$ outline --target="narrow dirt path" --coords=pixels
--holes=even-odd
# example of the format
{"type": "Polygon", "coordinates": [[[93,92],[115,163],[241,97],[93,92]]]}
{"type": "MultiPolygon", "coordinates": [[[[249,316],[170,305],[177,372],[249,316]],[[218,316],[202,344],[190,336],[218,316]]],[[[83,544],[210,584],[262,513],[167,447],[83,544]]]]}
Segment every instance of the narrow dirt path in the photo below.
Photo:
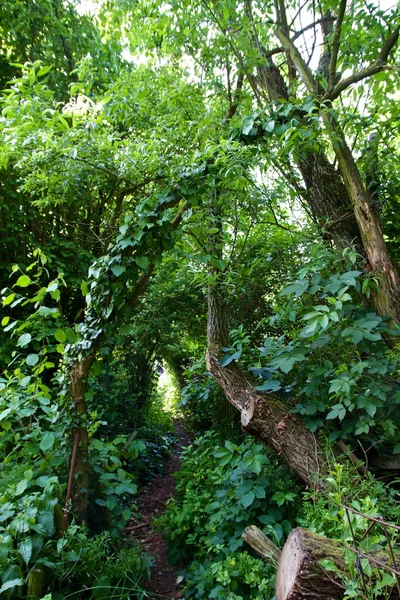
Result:
{"type": "Polygon", "coordinates": [[[142,516],[141,522],[132,519],[124,531],[127,535],[133,537],[141,543],[147,553],[152,556],[154,561],[151,571],[151,580],[144,583],[144,588],[151,598],[161,600],[168,599],[175,600],[182,597],[177,582],[177,575],[175,567],[169,564],[167,557],[167,547],[162,537],[152,526],[153,518],[162,514],[165,510],[167,500],[174,495],[175,483],[173,475],[179,468],[180,457],[182,449],[189,445],[193,438],[185,431],[181,422],[175,422],[175,428],[178,441],[169,458],[166,462],[164,472],[156,477],[150,484],[141,490],[136,498],[136,503],[142,516]]]}

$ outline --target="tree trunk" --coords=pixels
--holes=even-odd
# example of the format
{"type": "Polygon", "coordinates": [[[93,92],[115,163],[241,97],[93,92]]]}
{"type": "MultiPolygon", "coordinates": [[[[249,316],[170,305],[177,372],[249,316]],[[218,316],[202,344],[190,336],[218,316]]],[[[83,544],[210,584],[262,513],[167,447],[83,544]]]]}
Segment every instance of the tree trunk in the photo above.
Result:
{"type": "Polygon", "coordinates": [[[363,253],[360,233],[346,188],[336,170],[323,153],[317,155],[309,155],[304,159],[298,159],[298,166],[307,188],[306,199],[315,220],[325,231],[327,236],[331,238],[337,249],[342,250],[347,247],[356,246],[359,252],[363,253]]]}
{"type": "Polygon", "coordinates": [[[341,600],[344,594],[344,590],[335,572],[327,573],[318,562],[323,559],[330,559],[340,571],[344,572],[343,549],[332,541],[300,527],[291,532],[284,546],[279,563],[276,584],[276,600],[341,600]]]}
{"type": "Polygon", "coordinates": [[[331,135],[332,144],[338,159],[340,171],[352,202],[354,212],[359,228],[365,252],[371,271],[380,278],[379,289],[373,295],[373,301],[376,312],[382,316],[390,316],[396,324],[400,324],[400,278],[397,266],[389,255],[379,220],[371,204],[369,195],[364,185],[352,154],[340,129],[326,117],[331,135]]]}
{"type": "MultiPolygon", "coordinates": [[[[310,152],[303,157],[298,157],[295,162],[302,175],[306,188],[305,199],[317,224],[322,227],[339,250],[355,245],[359,252],[363,252],[359,228],[353,210],[349,194],[339,175],[322,150],[317,155],[310,152]]],[[[260,74],[258,83],[267,90],[271,98],[284,102],[289,102],[289,91],[279,69],[274,64],[270,58],[266,64],[259,67],[260,74]]]]}
{"type": "Polygon", "coordinates": [[[263,395],[254,391],[255,382],[234,363],[230,363],[227,367],[222,367],[220,363],[220,348],[227,345],[228,339],[228,332],[226,308],[219,274],[219,280],[212,282],[209,287],[208,308],[208,347],[206,357],[208,370],[213,374],[229,402],[238,409],[241,414],[241,422],[244,430],[258,438],[275,451],[294,472],[308,485],[313,485],[321,473],[325,471],[326,465],[326,459],[324,453],[320,451],[316,439],[312,433],[307,430],[302,422],[297,416],[293,415],[277,394],[271,393],[263,395]]]}
{"type": "MultiPolygon", "coordinates": [[[[276,600],[342,600],[345,590],[341,576],[346,575],[351,578],[346,568],[344,557],[345,548],[340,542],[336,542],[303,528],[295,528],[290,534],[283,548],[279,562],[276,583],[276,600]],[[330,560],[335,566],[337,571],[328,571],[320,564],[320,560],[330,560]]],[[[357,556],[368,560],[372,569],[378,568],[388,572],[396,574],[395,565],[392,558],[382,552],[371,550],[366,554],[354,548],[354,558],[356,562],[357,556]]],[[[365,589],[376,584],[377,578],[375,572],[370,578],[360,569],[360,583],[365,589]]],[[[399,599],[398,589],[393,587],[390,596],[391,600],[399,599]]]]}
{"type": "Polygon", "coordinates": [[[86,521],[89,491],[89,472],[90,468],[88,448],[88,434],[85,420],[87,415],[85,396],[85,383],[91,367],[95,358],[95,352],[80,360],[75,360],[71,368],[70,375],[70,392],[72,403],[72,411],[74,420],[72,432],[74,438],[78,432],[79,438],[79,443],[75,467],[75,472],[73,476],[74,486],[72,496],[72,502],[75,515],[78,522],[86,521]]]}

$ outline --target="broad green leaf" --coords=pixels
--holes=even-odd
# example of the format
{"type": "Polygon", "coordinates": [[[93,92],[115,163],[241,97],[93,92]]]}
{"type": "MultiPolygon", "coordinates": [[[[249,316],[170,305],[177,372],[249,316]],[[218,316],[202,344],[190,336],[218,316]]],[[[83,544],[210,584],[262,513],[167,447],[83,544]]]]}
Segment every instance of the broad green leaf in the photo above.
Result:
{"type": "Polygon", "coordinates": [[[10,580],[6,582],[1,586],[0,590],[0,594],[15,587],[24,585],[24,580],[20,578],[15,578],[17,579],[10,580]]]}
{"type": "Polygon", "coordinates": [[[55,436],[52,432],[49,432],[45,433],[39,446],[42,451],[45,452],[50,449],[54,444],[55,440],[55,436]]]}
{"type": "Polygon", "coordinates": [[[136,263],[141,269],[146,270],[150,263],[148,257],[144,256],[141,257],[136,255],[135,260],[136,263]]]}
{"type": "Polygon", "coordinates": [[[27,333],[26,334],[22,334],[18,339],[17,344],[17,346],[22,347],[24,347],[29,344],[32,338],[31,334],[27,333]]]}
{"type": "Polygon", "coordinates": [[[21,495],[26,489],[28,485],[28,481],[24,479],[19,482],[16,487],[16,495],[21,495]]]}
{"type": "Polygon", "coordinates": [[[116,277],[118,277],[127,270],[125,266],[115,265],[111,267],[111,270],[116,277]]]}
{"type": "Polygon", "coordinates": [[[255,389],[261,391],[268,391],[272,392],[277,391],[281,389],[281,385],[279,381],[275,380],[270,380],[261,385],[256,387],[255,389]]]}
{"type": "Polygon", "coordinates": [[[23,276],[20,276],[15,284],[17,286],[21,287],[25,287],[29,286],[32,282],[29,276],[25,275],[21,275],[23,276]]]}
{"type": "Polygon", "coordinates": [[[36,365],[39,361],[39,356],[36,354],[29,354],[26,359],[26,363],[30,366],[32,366],[36,365]]]}
{"type": "Polygon", "coordinates": [[[30,559],[32,555],[32,541],[30,537],[26,537],[18,546],[18,551],[22,557],[26,565],[27,564],[28,564],[30,559]]]}
{"type": "Polygon", "coordinates": [[[4,307],[5,306],[8,305],[12,303],[16,295],[15,293],[12,293],[6,297],[3,301],[2,303],[4,307]]]}
{"type": "Polygon", "coordinates": [[[253,491],[251,491],[241,497],[241,502],[245,508],[247,508],[252,504],[255,499],[255,495],[253,491]]]}
{"type": "Polygon", "coordinates": [[[63,343],[65,342],[67,338],[66,334],[63,329],[59,329],[55,331],[54,336],[55,338],[58,342],[63,343]]]}

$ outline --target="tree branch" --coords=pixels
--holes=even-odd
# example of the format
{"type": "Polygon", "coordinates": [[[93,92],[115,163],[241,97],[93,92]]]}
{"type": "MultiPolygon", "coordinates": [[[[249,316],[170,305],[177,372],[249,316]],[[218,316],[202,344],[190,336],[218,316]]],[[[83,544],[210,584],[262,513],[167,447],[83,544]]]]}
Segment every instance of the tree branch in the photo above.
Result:
{"type": "Polygon", "coordinates": [[[339,97],[342,92],[353,84],[372,76],[388,68],[387,65],[387,60],[391,51],[398,40],[400,32],[400,26],[399,24],[385,42],[376,61],[365,68],[338,82],[338,84],[329,92],[323,97],[322,101],[332,101],[339,97]]]}
{"type": "Polygon", "coordinates": [[[290,53],[290,57],[293,62],[303,81],[309,93],[314,94],[316,93],[316,83],[313,76],[312,72],[291,40],[285,35],[283,31],[277,29],[275,33],[284,48],[290,53]]]}
{"type": "Polygon", "coordinates": [[[329,89],[333,89],[335,83],[336,71],[336,67],[340,43],[341,30],[343,21],[345,15],[347,0],[341,0],[337,19],[332,47],[330,64],[329,65],[329,89]]]}

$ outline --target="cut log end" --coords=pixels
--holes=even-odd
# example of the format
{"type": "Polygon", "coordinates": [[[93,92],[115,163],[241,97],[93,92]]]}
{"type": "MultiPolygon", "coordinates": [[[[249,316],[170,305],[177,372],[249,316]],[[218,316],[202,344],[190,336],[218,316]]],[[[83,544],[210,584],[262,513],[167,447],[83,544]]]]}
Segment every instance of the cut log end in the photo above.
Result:
{"type": "Polygon", "coordinates": [[[291,532],[283,549],[279,563],[276,587],[276,600],[334,600],[340,600],[343,596],[343,590],[334,579],[333,574],[325,572],[319,561],[327,558],[333,561],[339,569],[343,569],[342,553],[332,541],[304,529],[298,528],[291,532]]]}

